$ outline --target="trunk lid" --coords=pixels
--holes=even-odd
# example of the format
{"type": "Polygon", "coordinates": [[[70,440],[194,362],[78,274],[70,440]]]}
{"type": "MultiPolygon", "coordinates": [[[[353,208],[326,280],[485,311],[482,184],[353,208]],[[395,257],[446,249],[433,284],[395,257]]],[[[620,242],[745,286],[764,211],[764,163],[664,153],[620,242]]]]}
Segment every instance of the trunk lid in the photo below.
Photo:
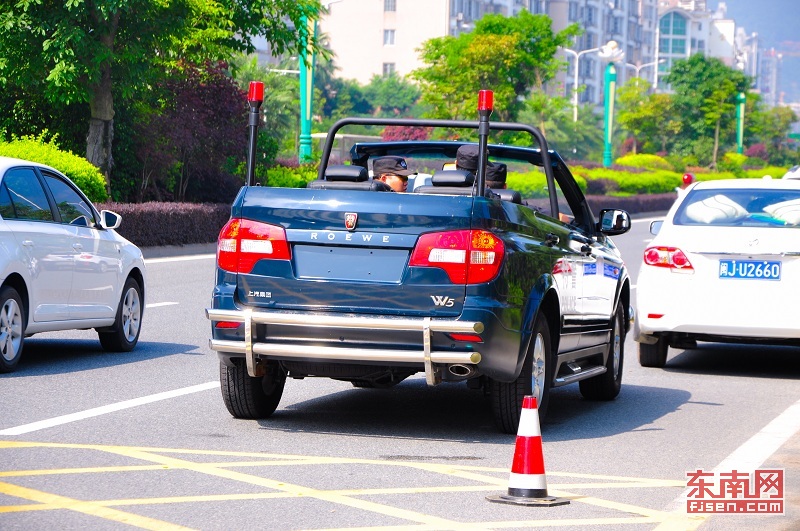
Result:
{"type": "Polygon", "coordinates": [[[401,315],[458,316],[464,304],[466,284],[452,282],[442,268],[409,266],[409,260],[420,235],[424,233],[470,229],[474,198],[469,196],[451,196],[344,190],[326,190],[250,187],[243,189],[232,210],[232,216],[283,227],[291,256],[288,260],[260,259],[249,273],[237,275],[237,298],[247,306],[266,309],[303,310],[401,315]]]}

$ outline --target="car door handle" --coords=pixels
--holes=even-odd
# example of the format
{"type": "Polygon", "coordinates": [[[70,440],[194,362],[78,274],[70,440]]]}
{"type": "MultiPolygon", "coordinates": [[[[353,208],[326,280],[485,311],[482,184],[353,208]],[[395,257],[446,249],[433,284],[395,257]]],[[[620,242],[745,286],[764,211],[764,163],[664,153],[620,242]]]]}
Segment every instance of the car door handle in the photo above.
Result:
{"type": "Polygon", "coordinates": [[[26,247],[33,247],[34,243],[33,241],[29,240],[24,240],[23,242],[22,240],[22,245],[26,247]]]}
{"type": "Polygon", "coordinates": [[[82,244],[78,243],[76,243],[72,245],[72,248],[77,252],[81,252],[83,248],[82,244]]]}
{"type": "Polygon", "coordinates": [[[555,234],[551,233],[547,233],[545,237],[544,242],[546,245],[551,247],[557,245],[560,241],[559,237],[555,234]]]}

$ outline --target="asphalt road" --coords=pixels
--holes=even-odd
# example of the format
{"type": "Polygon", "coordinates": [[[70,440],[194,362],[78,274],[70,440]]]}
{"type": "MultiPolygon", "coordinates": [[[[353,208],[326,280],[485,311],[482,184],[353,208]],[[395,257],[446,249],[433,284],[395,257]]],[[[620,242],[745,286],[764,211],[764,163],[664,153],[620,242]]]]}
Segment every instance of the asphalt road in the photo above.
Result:
{"type": "MultiPolygon", "coordinates": [[[[217,357],[208,347],[209,324],[202,311],[209,304],[214,262],[207,246],[180,250],[190,255],[167,257],[176,250],[149,250],[147,305],[140,345],[132,354],[103,353],[93,331],[44,334],[29,339],[18,372],[0,376],[0,529],[258,529],[537,529],[553,527],[576,529],[795,529],[800,527],[800,352],[794,348],[708,345],[689,351],[672,351],[666,370],[640,368],[632,339],[627,340],[622,394],[612,402],[585,402],[574,385],[555,390],[547,421],[542,424],[548,494],[568,498],[571,504],[548,508],[490,504],[485,496],[505,494],[516,437],[497,433],[482,395],[459,384],[427,388],[421,375],[388,390],[357,389],[346,383],[321,379],[289,380],[279,409],[271,419],[258,422],[232,419],[221,401],[217,357]],[[687,473],[699,470],[719,475],[734,470],[751,472],[767,468],[785,468],[786,515],[687,516],[686,511],[687,473]]],[[[637,221],[629,234],[615,238],[634,276],[648,235],[645,221],[637,221]]]]}

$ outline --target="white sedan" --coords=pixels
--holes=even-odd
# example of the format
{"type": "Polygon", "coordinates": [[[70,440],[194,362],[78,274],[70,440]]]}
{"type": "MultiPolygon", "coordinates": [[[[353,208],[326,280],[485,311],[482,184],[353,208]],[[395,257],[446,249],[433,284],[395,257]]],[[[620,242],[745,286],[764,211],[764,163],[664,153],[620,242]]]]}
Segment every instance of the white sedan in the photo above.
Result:
{"type": "Polygon", "coordinates": [[[736,179],[696,183],[680,195],[664,220],[651,223],[651,232],[656,236],[645,250],[636,286],[637,297],[634,337],[639,344],[639,364],[648,367],[664,367],[669,347],[692,348],[697,341],[730,342],[800,343],[800,331],[796,311],[800,289],[800,181],[788,179],[736,179]]]}
{"type": "Polygon", "coordinates": [[[145,268],[141,250],[114,231],[121,223],[120,216],[110,211],[98,212],[82,192],[64,175],[46,165],[0,156],[0,372],[9,372],[18,367],[25,337],[35,333],[76,329],[95,329],[104,348],[110,351],[131,351],[138,342],[144,305],[145,268]]]}

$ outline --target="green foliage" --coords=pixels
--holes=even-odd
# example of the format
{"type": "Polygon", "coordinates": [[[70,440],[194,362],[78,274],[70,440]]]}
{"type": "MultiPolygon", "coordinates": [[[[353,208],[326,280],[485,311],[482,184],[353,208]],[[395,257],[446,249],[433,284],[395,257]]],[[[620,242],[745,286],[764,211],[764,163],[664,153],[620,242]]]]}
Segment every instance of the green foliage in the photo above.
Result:
{"type": "Polygon", "coordinates": [[[649,154],[630,154],[616,159],[614,163],[618,165],[647,169],[658,170],[667,170],[674,171],[674,169],[670,163],[665,159],[657,155],[649,154]]]}
{"type": "Polygon", "coordinates": [[[9,142],[0,142],[0,156],[4,156],[22,159],[47,165],[58,170],[71,179],[86,195],[93,202],[105,201],[107,197],[104,178],[97,168],[85,159],[70,152],[60,150],[54,137],[45,142],[45,132],[36,137],[29,136],[13,139],[9,142]]]}
{"type": "MultiPolygon", "coordinates": [[[[533,171],[523,174],[515,173],[509,174],[507,178],[507,188],[520,192],[521,196],[525,198],[544,198],[548,197],[546,175],[540,171],[533,171]]],[[[579,187],[584,191],[587,189],[587,182],[582,176],[574,175],[576,181],[579,187]]]]}
{"type": "MultiPolygon", "coordinates": [[[[255,169],[255,174],[256,182],[263,186],[293,188],[305,188],[309,182],[317,179],[318,169],[318,163],[301,165],[294,167],[281,166],[279,165],[268,168],[262,165],[257,165],[255,169]]],[[[239,174],[243,180],[246,173],[246,164],[239,167],[239,174]]]]}
{"type": "Polygon", "coordinates": [[[371,106],[379,116],[396,117],[402,117],[407,116],[416,103],[420,96],[420,89],[414,84],[394,73],[386,76],[376,75],[371,78],[370,83],[364,87],[364,94],[371,106]]]}
{"type": "Polygon", "coordinates": [[[108,0],[53,2],[37,0],[20,0],[6,3],[0,15],[0,87],[25,87],[29,96],[61,106],[80,104],[89,109],[92,120],[85,123],[86,129],[100,134],[87,144],[87,155],[93,163],[110,171],[113,128],[114,100],[135,101],[180,62],[202,64],[207,60],[215,61],[229,59],[234,52],[254,52],[253,38],[264,35],[275,53],[298,52],[304,48],[306,39],[322,57],[329,54],[309,32],[305,19],[316,18],[321,7],[318,0],[252,0],[245,2],[230,0],[108,0]]]}
{"type": "Polygon", "coordinates": [[[774,178],[781,178],[789,169],[785,167],[770,166],[766,166],[762,168],[753,169],[749,169],[744,171],[744,176],[747,178],[762,178],[768,175],[774,178]]]}
{"type": "Polygon", "coordinates": [[[420,58],[425,66],[413,72],[411,76],[420,82],[423,103],[429,106],[428,116],[436,118],[475,120],[478,90],[491,88],[494,92],[495,115],[499,120],[514,121],[524,107],[526,98],[531,88],[539,88],[556,74],[562,63],[553,59],[558,47],[568,45],[579,30],[574,24],[557,34],[553,33],[550,18],[544,15],[534,15],[522,10],[517,16],[487,15],[479,20],[472,32],[432,39],[425,42],[420,50],[420,58]]]}

